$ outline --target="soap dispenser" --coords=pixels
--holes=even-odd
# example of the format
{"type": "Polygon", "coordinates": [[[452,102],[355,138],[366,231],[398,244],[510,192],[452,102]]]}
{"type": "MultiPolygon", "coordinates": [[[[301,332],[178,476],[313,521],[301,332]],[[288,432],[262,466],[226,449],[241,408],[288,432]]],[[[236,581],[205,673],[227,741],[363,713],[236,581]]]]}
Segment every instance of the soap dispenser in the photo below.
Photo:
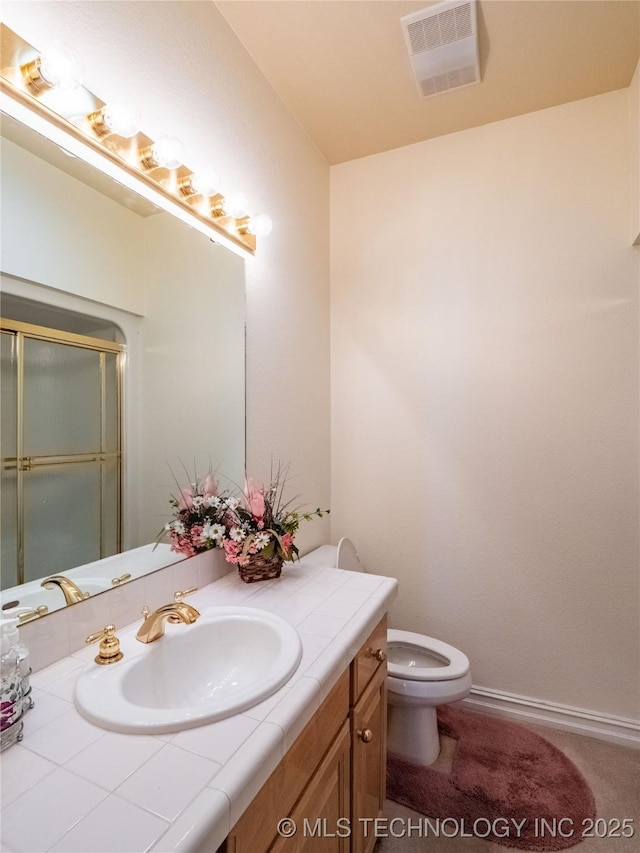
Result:
{"type": "Polygon", "coordinates": [[[3,618],[0,623],[3,634],[9,638],[9,646],[15,648],[18,656],[23,702],[23,713],[32,708],[34,704],[31,692],[30,677],[31,671],[29,651],[25,644],[21,641],[18,628],[19,622],[19,615],[24,612],[30,612],[30,607],[16,607],[4,612],[8,618],[3,618]]]}
{"type": "Polygon", "coordinates": [[[17,650],[11,641],[11,636],[6,634],[4,623],[0,631],[0,752],[22,739],[23,719],[23,701],[21,685],[20,665],[17,650]]]}

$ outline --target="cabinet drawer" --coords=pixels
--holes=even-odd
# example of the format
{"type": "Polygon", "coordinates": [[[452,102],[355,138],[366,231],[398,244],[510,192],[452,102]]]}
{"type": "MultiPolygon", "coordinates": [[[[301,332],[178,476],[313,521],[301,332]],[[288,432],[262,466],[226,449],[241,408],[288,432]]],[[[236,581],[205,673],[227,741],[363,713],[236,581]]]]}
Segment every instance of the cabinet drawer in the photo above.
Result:
{"type": "Polygon", "coordinates": [[[387,619],[385,615],[356,655],[352,663],[351,698],[352,706],[356,703],[369,682],[383,662],[386,668],[387,636],[387,619]]]}
{"type": "Polygon", "coordinates": [[[272,775],[263,786],[229,834],[224,849],[227,853],[261,853],[268,850],[270,846],[277,838],[277,822],[290,814],[315,769],[320,763],[347,717],[349,712],[349,670],[346,670],[316,713],[296,740],[272,775]]]}

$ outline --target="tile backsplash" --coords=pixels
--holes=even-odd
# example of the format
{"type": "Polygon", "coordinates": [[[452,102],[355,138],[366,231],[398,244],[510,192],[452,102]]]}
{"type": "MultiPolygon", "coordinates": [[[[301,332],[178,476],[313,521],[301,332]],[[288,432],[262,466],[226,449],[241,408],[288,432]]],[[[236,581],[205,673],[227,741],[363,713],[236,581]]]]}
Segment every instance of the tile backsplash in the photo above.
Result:
{"type": "Polygon", "coordinates": [[[235,568],[224,560],[222,550],[212,550],[178,562],[140,578],[130,581],[115,588],[27,623],[20,627],[21,639],[29,648],[32,668],[34,673],[85,647],[86,637],[113,623],[120,628],[142,618],[142,607],[147,606],[153,610],[173,600],[174,593],[194,586],[200,588],[218,579],[235,568]]]}

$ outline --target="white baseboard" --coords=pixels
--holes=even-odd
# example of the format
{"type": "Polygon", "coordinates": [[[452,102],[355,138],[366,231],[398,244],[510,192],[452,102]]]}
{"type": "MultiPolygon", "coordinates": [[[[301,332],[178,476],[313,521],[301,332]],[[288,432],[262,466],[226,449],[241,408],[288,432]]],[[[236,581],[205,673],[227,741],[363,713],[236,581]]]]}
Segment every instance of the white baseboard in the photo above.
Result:
{"type": "Polygon", "coordinates": [[[633,748],[640,749],[640,722],[626,718],[621,718],[560,704],[493,690],[473,685],[470,695],[461,702],[465,707],[522,722],[564,730],[633,748]]]}

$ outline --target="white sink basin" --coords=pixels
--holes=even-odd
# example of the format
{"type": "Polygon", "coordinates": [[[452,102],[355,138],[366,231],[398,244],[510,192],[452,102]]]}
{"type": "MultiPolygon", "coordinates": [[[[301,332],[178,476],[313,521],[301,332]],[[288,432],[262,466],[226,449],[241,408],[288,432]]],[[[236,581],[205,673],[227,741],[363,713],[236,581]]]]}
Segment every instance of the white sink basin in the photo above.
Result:
{"type": "Polygon", "coordinates": [[[242,712],[270,696],[286,683],[298,666],[303,650],[296,630],[281,618],[266,611],[247,607],[211,607],[203,611],[195,625],[166,624],[165,635],[152,643],[142,644],[135,640],[123,646],[125,656],[122,661],[106,666],[92,664],[80,674],[75,686],[75,703],[81,714],[91,722],[108,729],[128,733],[166,733],[199,726],[242,712]]]}

